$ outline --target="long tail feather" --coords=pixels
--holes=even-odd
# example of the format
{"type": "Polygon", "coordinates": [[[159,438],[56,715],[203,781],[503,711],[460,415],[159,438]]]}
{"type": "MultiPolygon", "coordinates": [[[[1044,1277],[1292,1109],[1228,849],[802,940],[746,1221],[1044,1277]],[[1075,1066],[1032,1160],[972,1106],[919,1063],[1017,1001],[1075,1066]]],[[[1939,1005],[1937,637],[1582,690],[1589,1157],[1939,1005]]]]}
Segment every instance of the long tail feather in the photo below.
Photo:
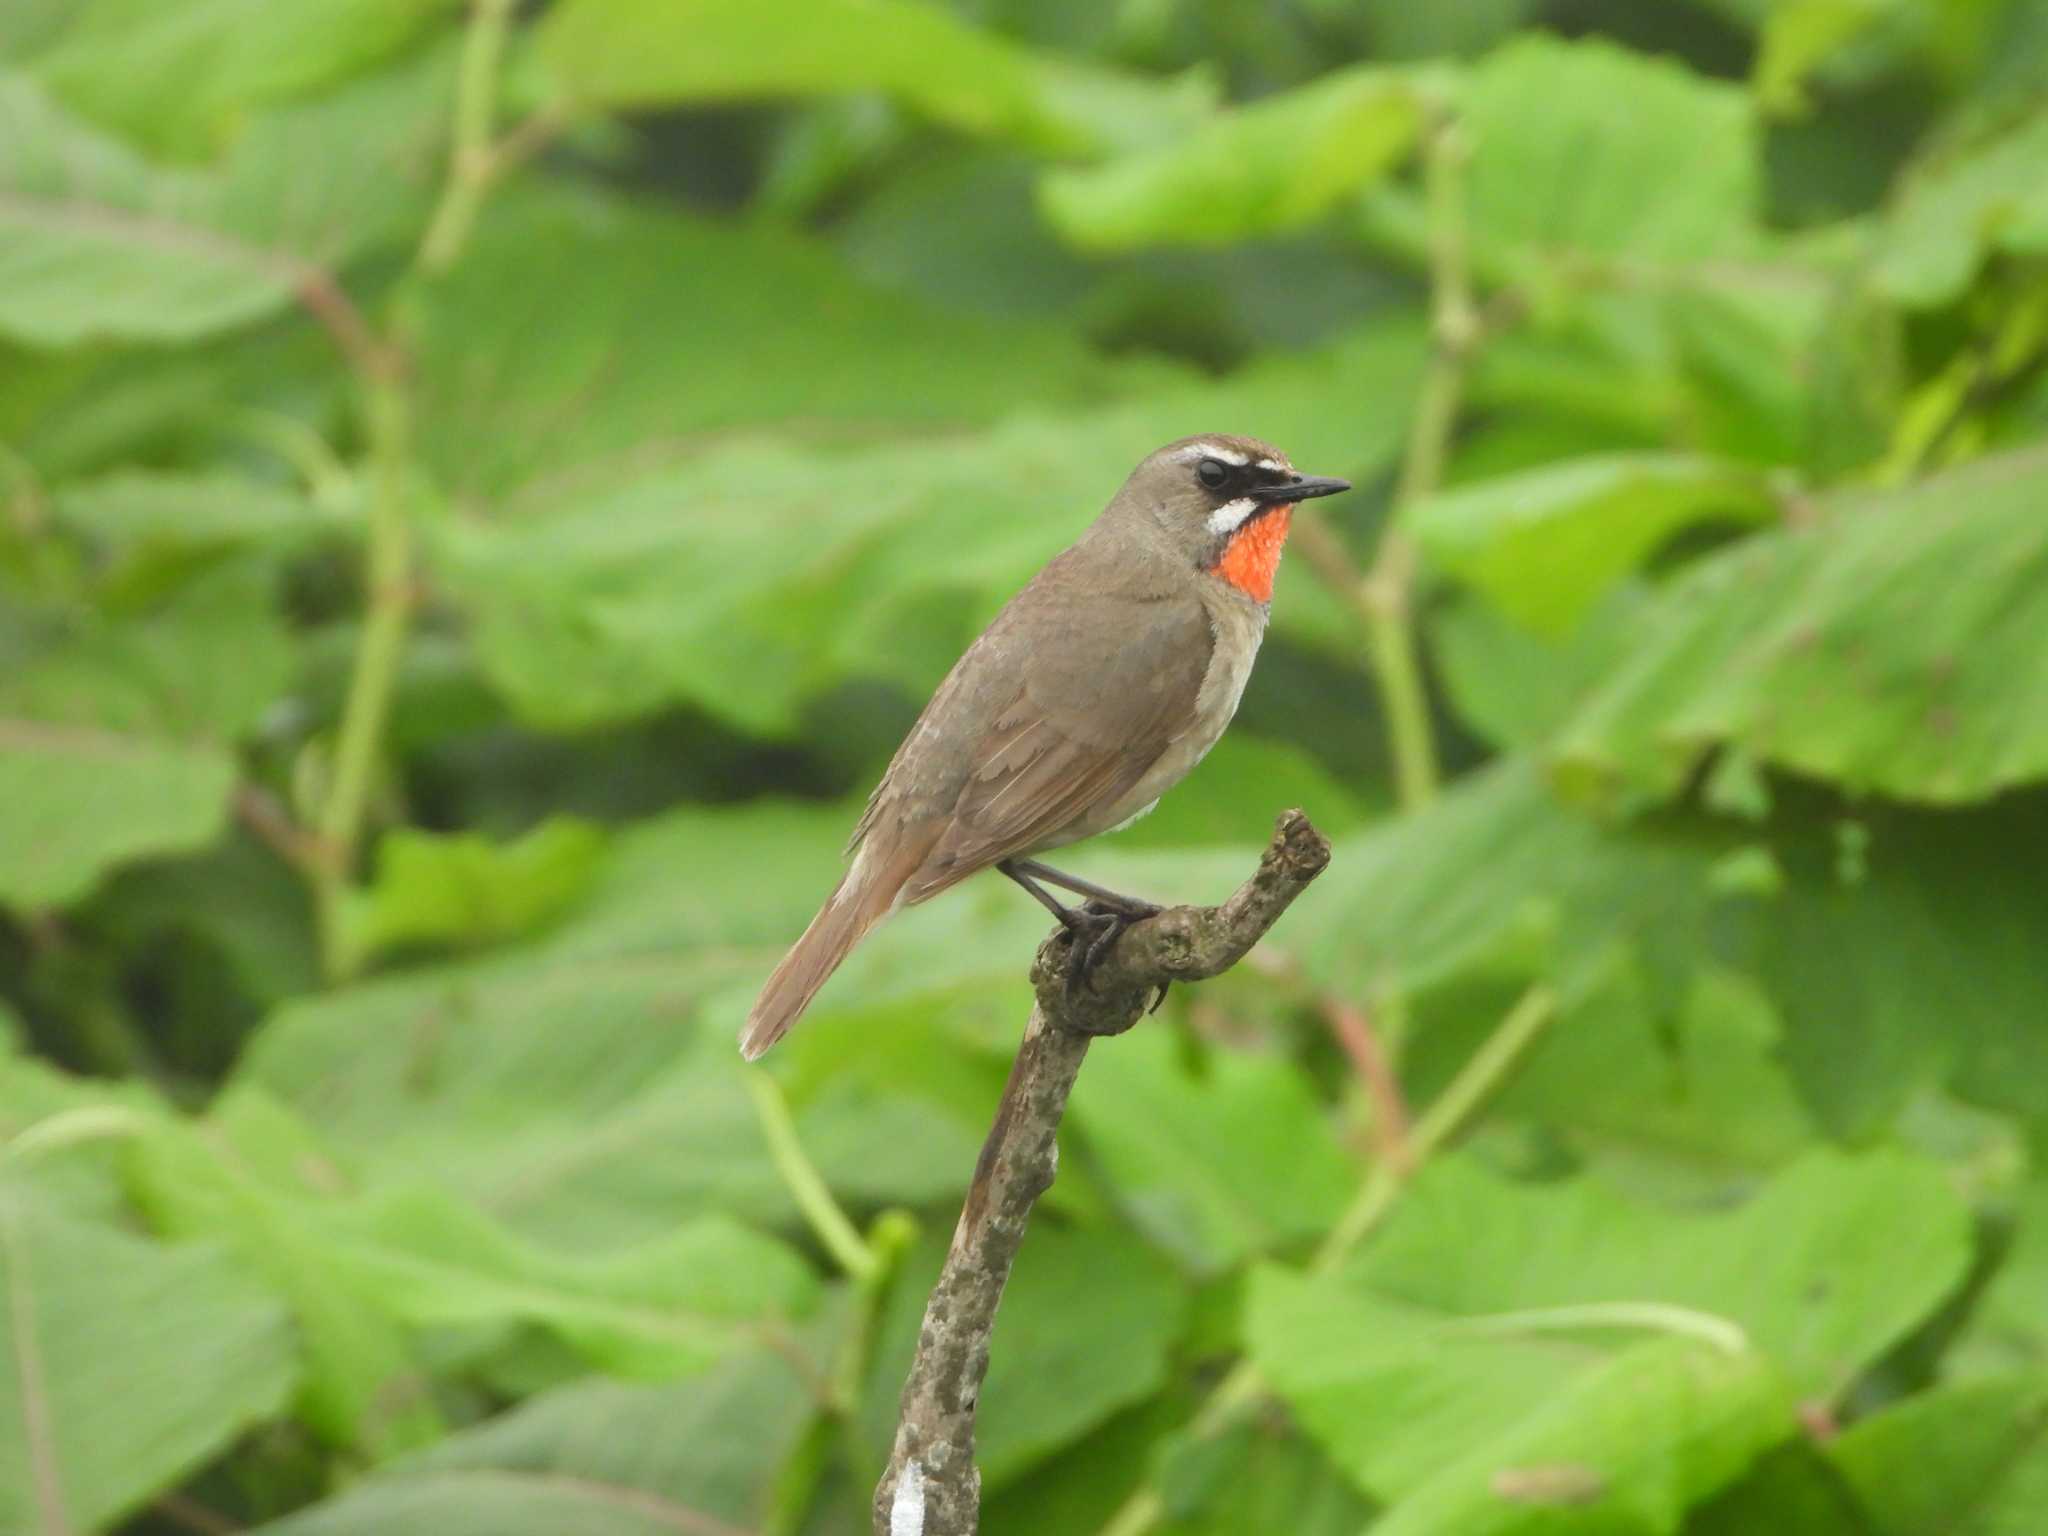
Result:
{"type": "Polygon", "coordinates": [[[758,1058],[786,1034],[851,950],[891,911],[915,861],[874,859],[865,850],[765,983],[739,1036],[741,1055],[750,1060],[758,1058]]]}

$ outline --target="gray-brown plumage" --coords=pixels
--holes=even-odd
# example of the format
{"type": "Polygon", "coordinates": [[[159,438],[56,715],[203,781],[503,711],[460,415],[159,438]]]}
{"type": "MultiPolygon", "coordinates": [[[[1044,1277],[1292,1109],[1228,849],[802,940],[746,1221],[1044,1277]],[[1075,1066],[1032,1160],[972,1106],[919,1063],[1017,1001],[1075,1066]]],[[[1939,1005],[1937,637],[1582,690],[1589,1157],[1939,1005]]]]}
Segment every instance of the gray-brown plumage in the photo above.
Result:
{"type": "Polygon", "coordinates": [[[1300,476],[1278,450],[1253,438],[1206,434],[1170,444],[1144,459],[1093,524],[1007,604],[944,679],[875,789],[850,841],[851,864],[831,898],[768,979],[741,1033],[742,1052],[756,1058],[787,1031],[853,946],[895,908],[925,900],[984,868],[1000,867],[1056,913],[1095,954],[1125,925],[1157,910],[1028,862],[1030,856],[1119,826],[1141,815],[1208,752],[1234,713],[1265,629],[1273,574],[1294,502],[1347,489],[1345,481],[1300,476]],[[1097,897],[1088,909],[1062,907],[1042,889],[1039,880],[1097,897]]]}

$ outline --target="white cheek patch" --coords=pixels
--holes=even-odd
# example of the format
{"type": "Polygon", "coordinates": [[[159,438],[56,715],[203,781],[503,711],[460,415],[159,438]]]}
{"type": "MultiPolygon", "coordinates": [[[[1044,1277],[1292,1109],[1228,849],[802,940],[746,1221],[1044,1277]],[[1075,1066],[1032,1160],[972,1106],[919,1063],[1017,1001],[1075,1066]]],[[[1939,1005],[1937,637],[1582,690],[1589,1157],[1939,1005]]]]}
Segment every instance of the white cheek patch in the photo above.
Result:
{"type": "Polygon", "coordinates": [[[1257,504],[1253,498],[1243,497],[1221,504],[1212,511],[1208,519],[1207,525],[1210,532],[1219,535],[1228,534],[1240,526],[1254,510],[1257,504]]]}

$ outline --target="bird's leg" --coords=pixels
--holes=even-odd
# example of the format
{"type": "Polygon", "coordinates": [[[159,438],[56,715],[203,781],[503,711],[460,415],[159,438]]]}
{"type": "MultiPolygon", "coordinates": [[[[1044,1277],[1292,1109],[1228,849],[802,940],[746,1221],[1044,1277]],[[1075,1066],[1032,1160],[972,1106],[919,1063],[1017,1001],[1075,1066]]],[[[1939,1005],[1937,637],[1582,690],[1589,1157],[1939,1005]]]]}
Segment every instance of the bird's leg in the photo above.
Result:
{"type": "MultiPolygon", "coordinates": [[[[1075,949],[1065,980],[1068,997],[1076,996],[1092,970],[1126,928],[1163,910],[1155,904],[1124,897],[1091,883],[1075,879],[1033,861],[1012,859],[999,862],[996,867],[1039,901],[1064,926],[1075,949]],[[1090,896],[1086,905],[1067,908],[1036,882],[1041,878],[1090,896]]],[[[1147,1012],[1156,1011],[1166,996],[1167,986],[1161,983],[1147,1012]]]]}
{"type": "Polygon", "coordinates": [[[1157,915],[1164,909],[1155,903],[1117,893],[1095,883],[1060,871],[1034,860],[1009,860],[1004,867],[1013,878],[1031,877],[1088,898],[1135,921],[1157,915]]]}

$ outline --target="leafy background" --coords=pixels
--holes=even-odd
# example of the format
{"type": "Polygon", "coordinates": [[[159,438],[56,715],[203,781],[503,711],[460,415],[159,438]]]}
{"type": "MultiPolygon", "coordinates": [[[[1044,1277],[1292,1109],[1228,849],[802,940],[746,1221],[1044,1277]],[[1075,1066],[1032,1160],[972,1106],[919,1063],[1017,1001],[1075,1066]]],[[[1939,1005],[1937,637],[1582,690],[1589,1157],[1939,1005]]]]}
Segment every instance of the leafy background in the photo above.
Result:
{"type": "Polygon", "coordinates": [[[9,0],[0,32],[0,1519],[9,1533],[859,1532],[919,1311],[1021,1022],[1038,909],[978,881],[880,935],[762,1073],[742,1071],[730,1039],[758,980],[828,886],[857,800],[957,649],[1157,442],[1198,430],[1254,431],[1363,491],[1304,515],[1238,729],[1153,818],[1078,863],[1155,895],[1218,898],[1291,802],[1337,836],[1336,864],[1251,965],[1094,1055],[1073,1107],[1065,1164],[1004,1307],[982,1422],[989,1532],[2023,1536],[2048,1505],[2048,7],[2039,0],[1289,0],[747,0],[9,0]]]}

